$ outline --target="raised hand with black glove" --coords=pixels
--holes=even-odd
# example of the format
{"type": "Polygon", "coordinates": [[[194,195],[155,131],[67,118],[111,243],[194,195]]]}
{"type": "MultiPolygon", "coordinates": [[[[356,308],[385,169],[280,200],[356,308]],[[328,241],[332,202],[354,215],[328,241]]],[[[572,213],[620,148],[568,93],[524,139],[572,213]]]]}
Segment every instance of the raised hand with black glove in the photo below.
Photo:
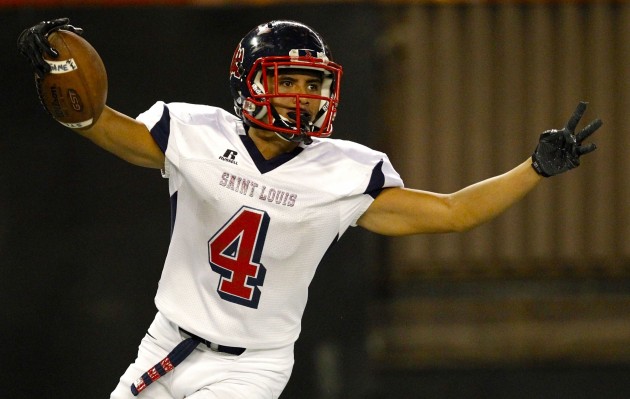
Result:
{"type": "Polygon", "coordinates": [[[58,57],[58,52],[50,44],[47,39],[48,35],[53,32],[59,30],[66,30],[71,31],[79,35],[83,33],[82,29],[69,24],[69,18],[60,18],[49,21],[43,21],[21,32],[18,38],[17,44],[18,50],[22,55],[29,59],[33,66],[37,75],[42,79],[46,73],[50,72],[50,65],[44,60],[43,55],[45,53],[54,58],[58,57]]]}
{"type": "Polygon", "coordinates": [[[587,145],[582,145],[583,141],[601,127],[602,123],[601,119],[596,119],[584,128],[577,134],[574,133],[577,126],[587,107],[587,102],[580,102],[573,114],[563,129],[559,130],[554,129],[543,132],[540,137],[539,142],[532,156],[532,166],[537,173],[545,177],[549,177],[562,173],[579,166],[580,162],[580,156],[591,152],[596,149],[596,145],[592,143],[587,145]]]}

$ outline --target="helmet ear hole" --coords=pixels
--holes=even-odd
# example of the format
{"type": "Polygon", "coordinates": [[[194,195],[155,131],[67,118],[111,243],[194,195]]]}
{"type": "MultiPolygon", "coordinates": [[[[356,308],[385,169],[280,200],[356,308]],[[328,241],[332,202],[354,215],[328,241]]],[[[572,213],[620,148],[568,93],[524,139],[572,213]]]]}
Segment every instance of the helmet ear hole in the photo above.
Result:
{"type": "Polygon", "coordinates": [[[267,82],[263,78],[263,74],[264,76],[262,69],[256,67],[256,71],[253,79],[249,82],[250,90],[254,92],[252,94],[260,95],[267,93],[267,82]]]}
{"type": "Polygon", "coordinates": [[[338,104],[340,83],[342,72],[341,66],[333,62],[330,51],[321,36],[311,28],[299,22],[280,20],[263,24],[252,30],[241,40],[234,53],[230,70],[230,87],[234,101],[235,113],[248,125],[285,134],[306,135],[328,137],[332,132],[332,125],[338,104]],[[305,69],[323,74],[320,94],[295,94],[296,105],[300,98],[312,98],[319,101],[319,111],[314,115],[309,115],[309,124],[300,122],[301,127],[284,121],[276,123],[271,102],[272,98],[291,97],[291,93],[280,94],[268,87],[267,74],[269,70],[275,75],[279,69],[289,69],[293,74],[305,69]]]}

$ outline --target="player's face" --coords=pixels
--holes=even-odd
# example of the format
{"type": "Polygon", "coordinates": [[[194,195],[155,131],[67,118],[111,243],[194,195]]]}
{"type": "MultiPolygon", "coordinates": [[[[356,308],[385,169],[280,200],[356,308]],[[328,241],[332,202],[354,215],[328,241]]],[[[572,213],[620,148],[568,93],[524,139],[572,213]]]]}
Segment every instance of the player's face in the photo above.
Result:
{"type": "MultiPolygon", "coordinates": [[[[277,80],[277,93],[275,78],[272,73],[268,75],[268,90],[272,94],[321,95],[322,83],[321,73],[316,71],[302,70],[285,70],[279,69],[277,80]]],[[[321,100],[304,96],[299,98],[299,106],[294,95],[289,97],[275,97],[271,99],[271,103],[276,109],[279,114],[295,122],[295,114],[299,107],[302,117],[307,116],[311,123],[319,109],[321,100]]]]}

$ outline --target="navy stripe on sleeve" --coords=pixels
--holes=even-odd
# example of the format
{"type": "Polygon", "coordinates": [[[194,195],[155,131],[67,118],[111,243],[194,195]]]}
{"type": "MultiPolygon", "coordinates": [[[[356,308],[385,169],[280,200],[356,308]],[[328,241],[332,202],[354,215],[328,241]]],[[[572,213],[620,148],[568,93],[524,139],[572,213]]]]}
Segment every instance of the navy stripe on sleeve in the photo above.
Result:
{"type": "Polygon", "coordinates": [[[383,161],[382,159],[373,169],[368,185],[364,193],[369,195],[375,198],[380,194],[384,187],[385,182],[385,178],[382,171],[383,161]]]}
{"type": "Polygon", "coordinates": [[[150,132],[154,140],[158,145],[161,150],[165,153],[167,148],[170,131],[170,114],[168,109],[165,104],[162,116],[158,122],[154,125],[150,132]]]}
{"type": "Polygon", "coordinates": [[[175,225],[177,209],[177,204],[178,192],[176,191],[170,198],[171,221],[171,238],[173,233],[175,225]]]}

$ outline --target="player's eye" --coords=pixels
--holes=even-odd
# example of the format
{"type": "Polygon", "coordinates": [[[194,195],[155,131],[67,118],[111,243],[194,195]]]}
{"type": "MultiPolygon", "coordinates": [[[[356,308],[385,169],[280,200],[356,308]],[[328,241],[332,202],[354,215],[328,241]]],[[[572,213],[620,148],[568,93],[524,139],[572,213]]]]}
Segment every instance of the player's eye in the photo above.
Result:
{"type": "Polygon", "coordinates": [[[308,85],[308,90],[312,92],[320,92],[321,90],[321,84],[319,83],[312,83],[308,85]]]}
{"type": "Polygon", "coordinates": [[[279,83],[280,86],[287,87],[292,87],[293,85],[293,81],[289,80],[280,80],[279,83]]]}

